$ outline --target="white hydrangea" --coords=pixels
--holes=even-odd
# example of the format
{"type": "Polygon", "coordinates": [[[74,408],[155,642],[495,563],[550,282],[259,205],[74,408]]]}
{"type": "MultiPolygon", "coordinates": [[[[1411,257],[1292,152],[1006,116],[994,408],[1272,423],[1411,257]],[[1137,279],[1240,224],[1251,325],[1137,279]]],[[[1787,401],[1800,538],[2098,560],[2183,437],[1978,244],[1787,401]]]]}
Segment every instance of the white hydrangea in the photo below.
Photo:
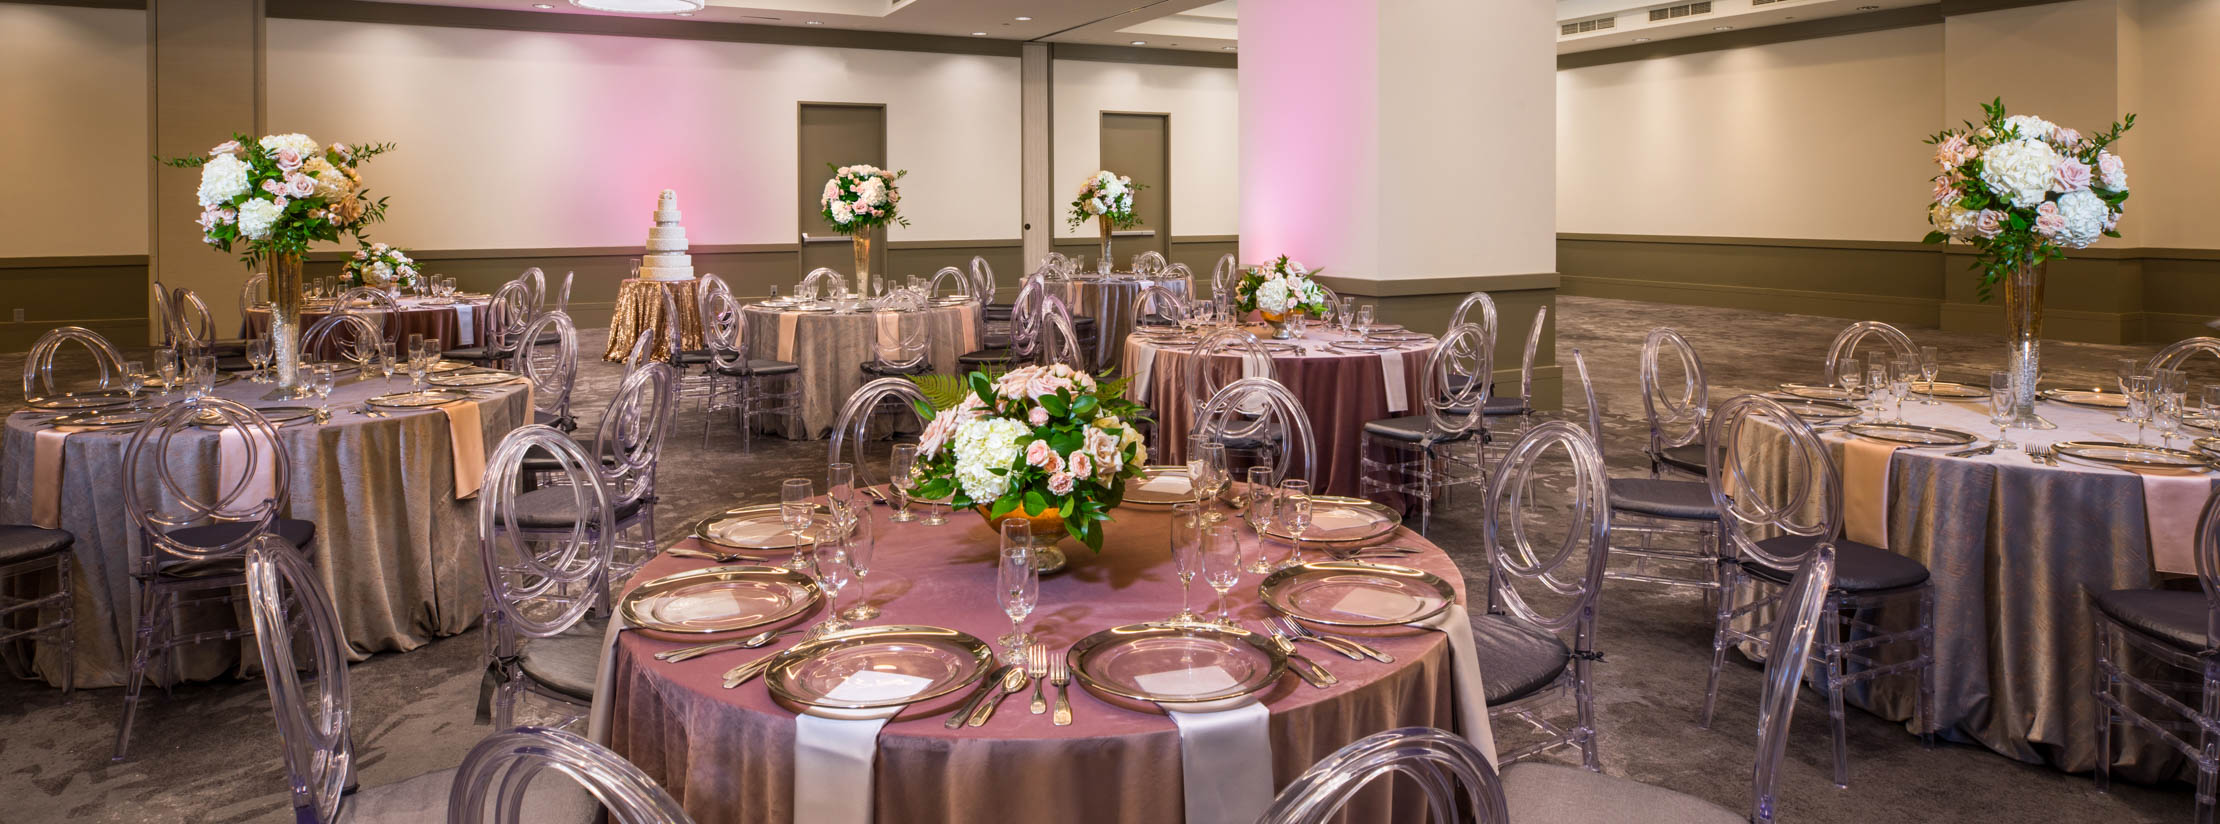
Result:
{"type": "Polygon", "coordinates": [[[266,150],[273,153],[287,149],[292,149],[303,157],[320,156],[323,152],[322,145],[315,140],[303,134],[293,133],[266,136],[257,142],[266,150]]]}
{"type": "Polygon", "coordinates": [[[205,207],[229,205],[230,201],[249,190],[249,167],[245,162],[230,154],[222,154],[213,157],[202,166],[202,175],[198,191],[199,204],[205,207]]]}
{"type": "Polygon", "coordinates": [[[276,202],[259,198],[247,200],[239,209],[239,231],[248,238],[260,240],[269,236],[276,221],[283,210],[276,202]]]}
{"type": "Polygon", "coordinates": [[[967,497],[976,502],[988,502],[999,498],[1008,490],[1008,476],[993,474],[992,469],[1008,469],[1021,454],[1015,440],[1030,433],[1030,428],[1022,421],[1007,418],[991,417],[972,420],[958,426],[952,447],[955,455],[955,474],[967,497]]]}
{"type": "Polygon", "coordinates": [[[1267,279],[1258,285],[1255,294],[1255,301],[1259,310],[1277,314],[1288,310],[1290,295],[1287,282],[1283,279],[1267,279]]]}
{"type": "Polygon", "coordinates": [[[2004,126],[2015,131],[2022,140],[2048,140],[2058,133],[2057,125],[2039,117],[2031,115],[2013,115],[2004,119],[2004,126]]]}
{"type": "Polygon", "coordinates": [[[2066,220],[2064,228],[2055,239],[2062,245],[2077,249],[2084,248],[2096,242],[2102,234],[2109,216],[2109,209],[2102,199],[2088,191],[2078,191],[2065,194],[2058,201],[2060,215],[2066,220]]]}
{"type": "Polygon", "coordinates": [[[853,220],[853,212],[851,206],[845,201],[834,201],[829,209],[835,222],[843,225],[849,223],[853,220]]]}
{"type": "Polygon", "coordinates": [[[2030,208],[2042,202],[2048,193],[2060,155],[2048,144],[2040,140],[2023,139],[1999,144],[1990,148],[1985,155],[1980,178],[1989,188],[2016,208],[2030,208]]]}
{"type": "Polygon", "coordinates": [[[884,180],[876,176],[869,176],[851,188],[857,196],[859,203],[869,206],[877,206],[885,203],[887,195],[887,186],[884,180]]]}

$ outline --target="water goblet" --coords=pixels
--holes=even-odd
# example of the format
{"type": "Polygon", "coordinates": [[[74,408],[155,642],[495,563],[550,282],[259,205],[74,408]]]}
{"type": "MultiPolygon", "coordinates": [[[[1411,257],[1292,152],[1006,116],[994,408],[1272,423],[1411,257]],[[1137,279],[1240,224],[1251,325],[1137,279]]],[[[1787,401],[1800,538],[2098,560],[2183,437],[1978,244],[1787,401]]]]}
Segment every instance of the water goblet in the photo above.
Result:
{"type": "Polygon", "coordinates": [[[1289,563],[1301,563],[1302,538],[1312,520],[1314,503],[1312,499],[1310,482],[1300,479],[1287,479],[1281,484],[1275,520],[1290,538],[1292,545],[1289,556],[1289,563]]]}
{"type": "Polygon", "coordinates": [[[2210,423],[2220,423],[2220,385],[2208,385],[2204,388],[2202,404],[2203,419],[2210,423]]]}
{"type": "Polygon", "coordinates": [[[1235,525],[1222,523],[1206,527],[1203,537],[1202,568],[1204,580],[1217,592],[1217,624],[1233,626],[1228,595],[1240,579],[1245,563],[1243,550],[1244,544],[1235,525]]]}
{"type": "Polygon", "coordinates": [[[899,523],[907,523],[917,520],[917,516],[911,512],[912,492],[915,487],[915,465],[917,449],[917,444],[894,444],[889,460],[889,489],[894,511],[888,520],[899,523]]]}
{"type": "Polygon", "coordinates": [[[1891,361],[1889,391],[1894,403],[1894,423],[1903,424],[1908,422],[1902,417],[1901,410],[1904,401],[1909,394],[1912,383],[1920,367],[1914,358],[1898,358],[1891,361]]]}
{"type": "Polygon", "coordinates": [[[1863,395],[1860,389],[1863,377],[1862,369],[1855,359],[1846,358],[1838,362],[1836,378],[1839,386],[1847,392],[1849,402],[1854,406],[1860,405],[1863,395]]]}
{"type": "Polygon", "coordinates": [[[1355,315],[1355,305],[1353,297],[1341,297],[1336,308],[1336,312],[1339,330],[1345,332],[1349,331],[1355,315]]]}
{"type": "Polygon", "coordinates": [[[315,369],[313,390],[320,402],[318,410],[318,416],[329,416],[329,399],[335,387],[338,366],[334,364],[323,364],[315,369]]]}
{"type": "Polygon", "coordinates": [[[1865,379],[1866,398],[1876,422],[1886,422],[1883,418],[1890,393],[1889,384],[1890,378],[1887,366],[1877,361],[1867,367],[1865,379]]]}
{"type": "Polygon", "coordinates": [[[1003,521],[1001,528],[1001,542],[997,566],[998,599],[1004,613],[1011,621],[1012,631],[996,640],[1006,650],[1004,662],[1013,665],[1023,665],[1027,650],[1035,640],[1024,630],[1023,622],[1034,610],[1038,602],[1039,573],[1031,544],[1030,524],[1021,518],[1003,521]]]}
{"type": "Polygon", "coordinates": [[[1189,470],[1191,486],[1204,510],[1206,520],[1215,523],[1223,520],[1225,516],[1216,510],[1217,500],[1227,487],[1229,481],[1226,451],[1223,444],[1203,441],[1197,437],[1190,439],[1189,470]]]}
{"type": "Polygon", "coordinates": [[[410,381],[411,395],[422,396],[425,392],[425,382],[430,363],[420,350],[412,354],[406,361],[406,368],[410,381]]]}
{"type": "Polygon", "coordinates": [[[2019,449],[2019,445],[2009,440],[2008,430],[2016,415],[2016,395],[2013,384],[2012,373],[2005,371],[1991,372],[1989,388],[1989,418],[1991,423],[1999,428],[1999,436],[1991,443],[1996,450],[2007,451],[2019,449]]]}
{"type": "Polygon", "coordinates": [[[812,482],[804,478],[788,478],[782,484],[780,495],[780,510],[782,522],[795,537],[795,545],[790,567],[796,569],[802,568],[804,551],[803,534],[815,521],[815,508],[812,482]]]}
{"type": "Polygon", "coordinates": [[[124,389],[132,409],[141,409],[140,393],[144,390],[146,381],[150,378],[142,361],[128,361],[123,364],[124,389]]]}
{"type": "Polygon", "coordinates": [[[808,542],[808,572],[826,595],[827,603],[825,618],[809,630],[810,637],[818,637],[850,628],[839,607],[839,593],[852,578],[853,574],[845,541],[838,533],[838,527],[828,526],[817,531],[816,539],[808,542]]]}
{"type": "Polygon", "coordinates": [[[174,385],[178,378],[180,369],[179,354],[175,348],[155,349],[156,365],[156,373],[159,377],[162,385],[162,393],[165,398],[170,394],[174,385]]]}
{"type": "Polygon", "coordinates": [[[1278,496],[1271,477],[1272,468],[1268,466],[1250,466],[1247,471],[1244,517],[1256,537],[1257,547],[1249,571],[1260,574],[1267,574],[1290,562],[1285,556],[1276,561],[1266,557],[1266,533],[1275,519],[1278,505],[1278,496]]]}
{"type": "Polygon", "coordinates": [[[1941,404],[1934,396],[1934,384],[1939,370],[1939,349],[1933,346],[1922,346],[1919,351],[1918,360],[1918,367],[1921,379],[1926,383],[1927,392],[1920,404],[1931,406],[1941,404]]]}
{"type": "Polygon", "coordinates": [[[879,608],[869,603],[866,580],[870,573],[876,548],[874,519],[867,507],[859,510],[843,539],[848,565],[852,572],[858,592],[858,601],[856,605],[841,613],[842,617],[855,621],[870,620],[882,614],[879,608]]]}
{"type": "Polygon", "coordinates": [[[2128,417],[2137,424],[2136,444],[2145,444],[2144,428],[2152,422],[2151,397],[2154,393],[2151,388],[2154,378],[2147,375],[2139,375],[2129,378],[2126,395],[2128,417]]]}
{"type": "Polygon", "coordinates": [[[1176,577],[1180,584],[1182,595],[1180,611],[1169,620],[1176,622],[1194,622],[1201,619],[1191,608],[1191,583],[1201,570],[1202,543],[1205,524],[1201,516],[1200,505],[1193,503],[1174,504],[1169,542],[1176,577]]]}
{"type": "Polygon", "coordinates": [[[1368,337],[1376,318],[1376,307],[1371,304],[1366,304],[1357,308],[1355,318],[1355,335],[1360,340],[1368,337]]]}
{"type": "Polygon", "coordinates": [[[378,346],[378,361],[379,369],[388,386],[397,369],[397,364],[394,344],[387,342],[380,342],[378,346]]]}
{"type": "Polygon", "coordinates": [[[192,390],[197,398],[206,398],[212,395],[218,373],[215,356],[210,355],[197,355],[192,360],[192,380],[194,385],[192,390]]]}

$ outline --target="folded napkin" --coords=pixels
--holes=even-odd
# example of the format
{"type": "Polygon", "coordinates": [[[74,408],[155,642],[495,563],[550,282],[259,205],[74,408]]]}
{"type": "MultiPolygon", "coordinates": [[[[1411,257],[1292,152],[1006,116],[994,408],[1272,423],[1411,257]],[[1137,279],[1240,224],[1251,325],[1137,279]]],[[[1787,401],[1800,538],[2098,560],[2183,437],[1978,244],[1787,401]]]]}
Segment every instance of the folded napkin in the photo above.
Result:
{"type": "Polygon", "coordinates": [[[475,306],[466,302],[458,302],[453,306],[458,324],[458,347],[476,346],[477,338],[477,332],[475,320],[475,306]]]}
{"type": "Polygon", "coordinates": [[[1883,549],[1888,548],[1887,521],[1889,510],[1888,488],[1893,454],[1901,445],[1852,437],[1845,441],[1842,471],[1845,538],[1883,549]]]}
{"type": "Polygon", "coordinates": [[[1260,702],[1214,712],[1166,711],[1179,729],[1185,817],[1186,824],[1249,824],[1256,821],[1273,803],[1274,791],[1268,709],[1260,702]]]}
{"type": "Polygon", "coordinates": [[[979,349],[982,342],[977,330],[977,325],[980,311],[970,306],[955,307],[960,319],[962,347],[964,352],[979,349]]]}
{"type": "Polygon", "coordinates": [[[890,352],[898,357],[903,354],[895,350],[902,339],[900,314],[893,312],[879,312],[874,314],[876,338],[871,352],[874,358],[883,358],[890,352]]]}
{"type": "Polygon", "coordinates": [[[244,480],[246,485],[239,495],[233,498],[228,508],[237,509],[253,507],[261,502],[276,497],[275,480],[275,463],[285,458],[273,443],[257,443],[253,445],[262,453],[252,469],[253,475],[248,478],[247,455],[249,431],[238,427],[223,427],[218,433],[218,496],[222,496],[244,480]]]}
{"type": "Polygon", "coordinates": [[[462,500],[477,494],[483,482],[485,471],[484,433],[481,422],[481,413],[477,400],[467,400],[438,407],[447,417],[450,429],[452,458],[455,482],[455,499],[462,500]]]}
{"type": "Polygon", "coordinates": [[[1487,758],[1492,766],[1496,761],[1496,750],[1469,615],[1463,605],[1453,605],[1442,614],[1416,626],[1442,631],[1447,637],[1451,650],[1451,666],[1461,734],[1487,758]]]}
{"type": "MultiPolygon", "coordinates": [[[[870,824],[874,799],[873,778],[877,736],[886,723],[906,708],[905,704],[871,710],[853,711],[812,710],[829,714],[825,716],[806,713],[797,716],[795,734],[794,821],[816,824],[870,824]]],[[[931,683],[930,679],[897,673],[864,670],[853,674],[826,693],[830,697],[861,702],[905,698],[915,695],[931,683]]]]}
{"type": "Polygon", "coordinates": [[[1183,493],[1192,490],[1192,481],[1188,476],[1167,474],[1155,477],[1143,483],[1139,488],[1145,491],[1171,493],[1183,493]]]}
{"type": "Polygon", "coordinates": [[[790,362],[794,360],[796,334],[800,313],[796,312],[777,312],[778,323],[775,356],[777,360],[790,362]]]}
{"type": "Polygon", "coordinates": [[[1134,364],[1132,370],[1133,379],[1129,384],[1129,398],[1137,403],[1147,403],[1151,393],[1152,375],[1155,362],[1160,348],[1152,343],[1136,342],[1133,347],[1134,364]]]}
{"type": "Polygon", "coordinates": [[[629,628],[621,610],[612,610],[603,642],[597,672],[596,685],[588,716],[588,738],[598,744],[609,746],[609,726],[613,708],[610,696],[613,690],[606,688],[615,682],[615,666],[614,647],[621,632],[629,628]]]}
{"type": "Polygon", "coordinates": [[[2203,475],[2167,475],[2138,473],[2142,482],[2153,568],[2160,572],[2196,575],[2195,540],[2197,527],[2204,507],[2212,492],[2212,479],[2203,475]]]}
{"type": "Polygon", "coordinates": [[[1391,414],[1400,414],[1408,411],[1409,407],[1404,365],[1403,353],[1398,350],[1390,350],[1379,353],[1382,369],[1384,388],[1388,410],[1391,414]]]}
{"type": "Polygon", "coordinates": [[[41,528],[60,529],[60,508],[63,462],[67,436],[82,429],[59,427],[40,427],[35,430],[32,516],[33,523],[41,528]]]}

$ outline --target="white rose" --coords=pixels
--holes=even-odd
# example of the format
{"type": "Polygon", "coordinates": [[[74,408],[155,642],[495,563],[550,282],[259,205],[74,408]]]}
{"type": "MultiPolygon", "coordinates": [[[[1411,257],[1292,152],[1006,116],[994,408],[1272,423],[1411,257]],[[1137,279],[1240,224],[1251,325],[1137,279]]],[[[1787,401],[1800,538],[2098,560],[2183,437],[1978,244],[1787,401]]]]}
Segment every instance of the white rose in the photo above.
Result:
{"type": "Polygon", "coordinates": [[[251,239],[263,239],[270,235],[275,222],[282,211],[282,207],[273,201],[257,198],[246,201],[239,209],[239,224],[241,233],[251,239]]]}
{"type": "Polygon", "coordinates": [[[199,204],[205,207],[228,205],[230,201],[249,190],[249,167],[245,162],[230,154],[224,154],[213,157],[202,166],[202,175],[198,191],[199,204]]]}
{"type": "Polygon", "coordinates": [[[2097,164],[2098,177],[2103,188],[2116,192],[2129,190],[2123,159],[2107,151],[2100,151],[2097,164]]]}
{"type": "Polygon", "coordinates": [[[2059,156],[2050,145],[2039,140],[2024,139],[1999,144],[1990,148],[1985,156],[1981,179],[1993,192],[2017,208],[2030,208],[2045,200],[2059,156]]]}
{"type": "Polygon", "coordinates": [[[2109,209],[2101,198],[2087,190],[2066,193],[2057,200],[2059,212],[2065,220],[2065,227],[2056,238],[2062,244],[2076,249],[2088,247],[2100,238],[2109,218],[2109,209]]]}

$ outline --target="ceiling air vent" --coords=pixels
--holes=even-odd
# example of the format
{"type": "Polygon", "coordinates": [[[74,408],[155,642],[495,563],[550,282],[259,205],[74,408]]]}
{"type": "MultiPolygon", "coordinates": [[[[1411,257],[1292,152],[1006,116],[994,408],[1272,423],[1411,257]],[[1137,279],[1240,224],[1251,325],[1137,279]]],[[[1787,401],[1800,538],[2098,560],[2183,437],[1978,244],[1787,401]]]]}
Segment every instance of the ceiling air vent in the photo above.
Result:
{"type": "Polygon", "coordinates": [[[1649,10],[1649,22],[1657,22],[1697,15],[1709,14],[1712,10],[1712,3],[1707,0],[1649,10]]]}
{"type": "Polygon", "coordinates": [[[1566,36],[1616,28],[1615,27],[1615,17],[1604,17],[1561,24],[1561,36],[1566,36]]]}

